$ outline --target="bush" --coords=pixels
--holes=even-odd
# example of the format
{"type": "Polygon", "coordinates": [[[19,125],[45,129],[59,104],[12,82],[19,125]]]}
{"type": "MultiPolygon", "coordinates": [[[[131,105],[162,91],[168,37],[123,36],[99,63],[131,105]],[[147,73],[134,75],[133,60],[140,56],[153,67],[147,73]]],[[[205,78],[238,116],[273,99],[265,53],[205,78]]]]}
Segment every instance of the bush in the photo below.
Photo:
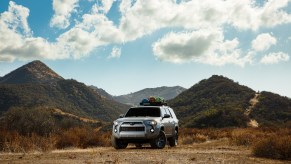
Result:
{"type": "Polygon", "coordinates": [[[50,110],[48,110],[44,108],[36,108],[28,110],[29,109],[16,108],[14,108],[5,113],[5,118],[4,116],[3,124],[5,124],[7,130],[12,131],[16,131],[22,135],[28,135],[34,133],[39,134],[37,135],[45,136],[49,134],[54,132],[55,122],[53,117],[51,114],[50,110]]]}
{"type": "Polygon", "coordinates": [[[257,131],[256,131],[252,129],[236,129],[232,131],[230,139],[230,143],[238,146],[248,146],[252,145],[255,140],[256,140],[258,135],[257,131]]]}
{"type": "Polygon", "coordinates": [[[184,145],[195,143],[200,143],[205,142],[208,140],[212,140],[224,138],[229,138],[231,133],[232,129],[227,128],[223,129],[216,129],[210,128],[206,129],[188,128],[181,128],[179,132],[179,142],[183,144],[184,145]]]}
{"type": "Polygon", "coordinates": [[[107,146],[111,145],[110,140],[111,133],[109,132],[94,131],[93,129],[89,128],[81,128],[77,127],[79,128],[72,128],[67,130],[62,133],[57,137],[58,139],[56,143],[56,148],[60,149],[68,147],[75,147],[84,148],[98,146],[107,146]]]}
{"type": "Polygon", "coordinates": [[[56,143],[56,139],[55,137],[50,135],[48,136],[40,136],[34,133],[33,134],[24,136],[15,131],[11,132],[7,131],[1,131],[0,134],[0,151],[9,152],[20,152],[24,153],[28,152],[37,151],[45,152],[54,149],[55,141],[56,143]]]}
{"type": "Polygon", "coordinates": [[[208,139],[208,137],[204,135],[200,134],[196,134],[194,135],[189,135],[182,137],[180,142],[184,145],[186,145],[196,143],[202,143],[207,141],[208,139]]]}
{"type": "Polygon", "coordinates": [[[70,128],[72,129],[65,130],[59,134],[51,134],[46,136],[42,136],[38,134],[34,133],[27,135],[23,135],[15,131],[8,131],[4,129],[1,129],[0,134],[0,151],[7,152],[21,152],[23,153],[36,151],[43,152],[49,151],[55,149],[60,149],[70,147],[74,147],[83,148],[101,146],[111,146],[110,138],[112,133],[108,131],[106,132],[98,131],[91,128],[70,128]]]}
{"type": "Polygon", "coordinates": [[[282,159],[286,160],[291,159],[291,137],[290,135],[284,136],[279,136],[276,135],[269,137],[261,139],[261,140],[255,143],[252,149],[254,155],[258,157],[262,157],[276,159],[282,159]]]}

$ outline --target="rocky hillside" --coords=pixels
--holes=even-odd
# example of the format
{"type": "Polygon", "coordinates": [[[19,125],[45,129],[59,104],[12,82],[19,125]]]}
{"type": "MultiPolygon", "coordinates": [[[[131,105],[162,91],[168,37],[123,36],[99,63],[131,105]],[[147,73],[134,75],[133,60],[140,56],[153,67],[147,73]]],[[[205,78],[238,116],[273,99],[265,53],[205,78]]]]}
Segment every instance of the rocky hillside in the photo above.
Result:
{"type": "Polygon", "coordinates": [[[44,64],[39,61],[35,61],[23,66],[8,74],[1,79],[0,90],[0,111],[2,115],[9,110],[14,109],[28,110],[36,108],[40,108],[49,110],[54,109],[59,109],[64,112],[73,114],[78,116],[106,121],[111,121],[116,118],[128,108],[127,106],[103,97],[92,89],[81,83],[74,80],[65,80],[60,76],[54,72],[44,64]]]}
{"type": "Polygon", "coordinates": [[[226,77],[214,75],[208,79],[203,80],[193,86],[168,102],[170,106],[174,108],[182,126],[203,128],[206,127],[246,127],[250,121],[256,121],[259,126],[284,126],[291,122],[291,107],[290,109],[291,100],[285,97],[282,97],[278,95],[267,92],[263,92],[258,94],[253,90],[245,86],[241,85],[226,77]],[[250,107],[253,109],[247,115],[245,114],[250,107]],[[259,100],[255,104],[251,101],[255,98],[259,100]]]}
{"type": "Polygon", "coordinates": [[[106,92],[104,89],[96,87],[97,86],[90,85],[92,86],[88,86],[94,90],[103,97],[109,99],[110,100],[114,100],[113,96],[106,92]]]}
{"type": "Polygon", "coordinates": [[[64,80],[61,76],[56,73],[40,61],[36,60],[21,67],[13,71],[1,78],[0,79],[0,84],[35,84],[48,83],[52,83],[56,82],[60,80],[64,80]]]}
{"type": "Polygon", "coordinates": [[[116,96],[113,98],[118,102],[130,105],[138,105],[142,99],[146,98],[150,96],[157,96],[162,97],[166,100],[168,100],[174,98],[185,90],[185,88],[178,86],[171,87],[167,87],[163,86],[163,87],[152,88],[148,88],[132,93],[126,95],[116,96]]]}

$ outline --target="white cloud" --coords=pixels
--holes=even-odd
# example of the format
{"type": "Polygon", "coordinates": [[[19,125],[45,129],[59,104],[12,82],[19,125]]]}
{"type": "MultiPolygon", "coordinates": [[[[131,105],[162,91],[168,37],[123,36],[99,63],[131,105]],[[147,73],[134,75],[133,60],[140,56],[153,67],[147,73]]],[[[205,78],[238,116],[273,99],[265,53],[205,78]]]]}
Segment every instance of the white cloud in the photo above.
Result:
{"type": "Polygon", "coordinates": [[[52,43],[47,42],[45,39],[39,37],[35,38],[31,37],[32,38],[23,38],[18,45],[15,46],[11,44],[8,44],[5,48],[0,50],[0,54],[1,54],[8,57],[13,60],[13,59],[17,58],[21,60],[38,59],[52,59],[52,60],[56,59],[60,59],[67,58],[68,56],[66,52],[57,45],[52,43]]]}
{"type": "Polygon", "coordinates": [[[108,13],[111,8],[114,1],[112,0],[102,0],[103,8],[102,9],[105,14],[108,13]]]}
{"type": "Polygon", "coordinates": [[[277,41],[277,39],[275,37],[268,33],[264,33],[259,35],[252,41],[252,47],[255,51],[259,52],[260,51],[265,51],[269,49],[272,45],[276,45],[277,41]]]}
{"type": "Polygon", "coordinates": [[[221,30],[214,30],[209,29],[205,30],[202,30],[185,33],[175,33],[171,32],[153,44],[153,50],[154,54],[159,60],[176,63],[193,62],[197,62],[209,64],[214,65],[222,65],[231,63],[236,64],[242,66],[246,63],[250,63],[252,59],[248,56],[242,57],[239,49],[238,48],[239,42],[237,39],[229,40],[224,40],[223,34],[221,30]]]}
{"type": "Polygon", "coordinates": [[[271,53],[267,55],[266,55],[262,58],[260,62],[264,64],[276,64],[280,62],[285,62],[289,60],[290,56],[288,54],[281,52],[277,52],[279,53],[271,53]]]}
{"type": "Polygon", "coordinates": [[[113,22],[108,19],[103,13],[99,13],[96,5],[93,5],[92,10],[91,8],[91,13],[83,15],[81,22],[77,24],[72,28],[58,37],[57,40],[60,47],[65,47],[68,52],[76,59],[78,59],[89,55],[97,47],[106,45],[114,43],[123,43],[123,36],[120,32],[117,27],[115,27],[113,22]]]}
{"type": "Polygon", "coordinates": [[[116,47],[113,47],[110,55],[109,58],[120,58],[121,54],[121,48],[119,48],[115,46],[116,47]]]}
{"type": "Polygon", "coordinates": [[[44,39],[40,37],[32,37],[31,35],[32,33],[27,23],[27,18],[29,15],[29,10],[23,6],[15,4],[14,2],[10,1],[8,11],[4,12],[0,15],[0,61],[12,61],[16,59],[22,60],[33,59],[37,58],[38,59],[61,59],[69,57],[65,52],[63,48],[58,46],[56,43],[50,43],[44,39]]]}
{"type": "Polygon", "coordinates": [[[84,15],[81,23],[79,23],[74,27],[60,35],[56,40],[56,42],[48,42],[45,38],[31,36],[32,33],[27,23],[27,18],[29,15],[29,9],[10,1],[9,10],[1,14],[0,21],[0,61],[12,61],[16,59],[20,60],[43,59],[52,59],[50,60],[71,58],[77,59],[88,56],[94,49],[100,46],[107,45],[114,42],[118,43],[122,43],[122,38],[118,30],[108,18],[104,14],[94,13],[84,15]]]}
{"type": "Polygon", "coordinates": [[[77,6],[79,0],[53,0],[53,9],[55,13],[54,14],[50,22],[50,26],[52,27],[56,27],[58,28],[63,29],[67,28],[70,24],[70,20],[71,14],[77,6]]]}
{"type": "Polygon", "coordinates": [[[111,43],[119,43],[123,42],[123,34],[119,31],[117,27],[115,27],[113,22],[108,19],[104,14],[94,13],[92,12],[91,14],[87,14],[83,15],[83,19],[82,22],[75,26],[81,28],[89,32],[96,37],[96,39],[100,40],[100,41],[108,44],[111,43]]]}
{"type": "Polygon", "coordinates": [[[113,4],[114,0],[99,0],[102,2],[100,2],[97,0],[97,4],[96,2],[92,7],[91,12],[94,13],[107,14],[111,8],[113,4]]]}
{"type": "Polygon", "coordinates": [[[250,29],[255,31],[263,27],[273,27],[282,24],[286,24],[291,22],[291,15],[283,9],[288,6],[288,0],[267,1],[263,6],[257,6],[253,0],[235,1],[216,0],[214,4],[212,0],[207,0],[201,1],[197,0],[187,1],[183,1],[178,4],[171,0],[155,1],[157,0],[146,0],[148,1],[138,0],[133,3],[131,0],[121,1],[120,10],[122,14],[119,27],[122,33],[126,36],[125,40],[128,41],[134,40],[162,28],[169,27],[174,27],[183,28],[189,30],[197,30],[212,27],[220,28],[225,25],[229,25],[241,30],[246,30],[250,29]]]}
{"type": "Polygon", "coordinates": [[[2,27],[4,23],[5,24],[10,28],[14,31],[18,30],[22,32],[22,33],[26,35],[30,35],[30,29],[28,25],[27,18],[29,15],[29,9],[26,8],[20,5],[15,4],[15,2],[11,1],[9,3],[8,11],[1,14],[1,18],[2,27]]]}
{"type": "Polygon", "coordinates": [[[206,54],[220,37],[218,33],[207,33],[206,31],[200,32],[178,33],[172,33],[174,32],[169,33],[158,41],[153,44],[153,50],[156,57],[161,60],[166,61],[177,63],[185,62],[190,60],[197,59],[202,56],[206,54]]]}
{"type": "MultiPolygon", "coordinates": [[[[29,58],[29,53],[32,53],[31,58],[36,57],[50,59],[54,59],[73,58],[77,59],[88,56],[98,47],[113,44],[120,44],[132,41],[150,34],[162,28],[169,28],[180,29],[189,33],[170,33],[164,36],[153,44],[154,55],[160,60],[178,63],[190,61],[199,62],[215,65],[222,65],[230,63],[236,64],[242,66],[253,61],[255,51],[261,51],[268,50],[271,46],[276,44],[276,38],[268,33],[259,35],[252,43],[253,50],[243,54],[239,47],[239,43],[238,39],[226,40],[222,31],[225,26],[231,26],[239,30],[250,30],[257,31],[261,28],[270,28],[282,24],[286,24],[291,22],[291,15],[286,11],[286,7],[290,4],[290,0],[277,0],[267,1],[261,6],[256,5],[254,0],[234,1],[216,0],[214,4],[212,0],[183,0],[179,3],[173,0],[165,0],[161,1],[153,0],[121,0],[119,8],[121,15],[118,26],[105,15],[110,11],[115,0],[100,0],[101,5],[93,5],[91,11],[83,15],[81,20],[77,20],[72,27],[56,38],[56,42],[50,42],[40,37],[33,37],[27,21],[29,10],[24,7],[11,2],[9,11],[1,14],[0,27],[0,40],[2,44],[0,46],[0,60],[12,60],[29,58]],[[221,30],[213,30],[207,31],[209,27],[221,30]],[[21,49],[26,50],[21,53],[21,49]]],[[[53,6],[54,14],[50,22],[51,27],[56,27],[64,29],[70,26],[72,13],[77,12],[79,0],[53,0],[53,6]]]]}
{"type": "Polygon", "coordinates": [[[58,44],[60,47],[64,47],[64,51],[65,49],[73,58],[78,59],[89,55],[89,53],[93,51],[93,49],[97,47],[98,45],[102,45],[98,39],[93,35],[86,31],[79,28],[75,27],[63,34],[58,38],[57,37],[58,44]]]}
{"type": "Polygon", "coordinates": [[[287,12],[283,10],[284,8],[288,6],[288,5],[291,1],[289,0],[270,0],[272,1],[267,1],[263,8],[261,12],[260,19],[262,26],[267,27],[273,27],[277,25],[289,23],[291,22],[291,15],[287,12]]]}
{"type": "Polygon", "coordinates": [[[119,8],[120,12],[124,14],[125,13],[129,10],[130,10],[130,9],[132,5],[132,0],[122,0],[120,3],[120,4],[119,8]]]}

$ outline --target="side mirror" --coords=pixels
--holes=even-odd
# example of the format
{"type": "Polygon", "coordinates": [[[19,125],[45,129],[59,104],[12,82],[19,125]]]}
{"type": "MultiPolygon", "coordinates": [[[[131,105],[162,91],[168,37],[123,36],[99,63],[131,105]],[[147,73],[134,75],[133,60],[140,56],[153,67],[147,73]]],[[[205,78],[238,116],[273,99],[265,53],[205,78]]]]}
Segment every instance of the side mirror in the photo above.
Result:
{"type": "Polygon", "coordinates": [[[172,117],[168,114],[164,114],[164,117],[162,118],[169,118],[172,117]]]}
{"type": "Polygon", "coordinates": [[[124,116],[125,115],[121,114],[120,113],[119,118],[123,118],[124,116]]]}

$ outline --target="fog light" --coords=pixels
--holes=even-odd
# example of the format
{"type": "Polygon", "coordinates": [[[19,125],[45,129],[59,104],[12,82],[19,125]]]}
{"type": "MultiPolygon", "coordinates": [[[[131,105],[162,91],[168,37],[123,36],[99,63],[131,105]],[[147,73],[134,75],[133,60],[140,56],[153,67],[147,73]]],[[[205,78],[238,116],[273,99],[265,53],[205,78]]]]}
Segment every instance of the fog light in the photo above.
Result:
{"type": "Polygon", "coordinates": [[[117,129],[114,129],[115,134],[117,131],[117,129]]]}
{"type": "Polygon", "coordinates": [[[153,133],[154,133],[154,129],[150,129],[150,132],[153,133]]]}

